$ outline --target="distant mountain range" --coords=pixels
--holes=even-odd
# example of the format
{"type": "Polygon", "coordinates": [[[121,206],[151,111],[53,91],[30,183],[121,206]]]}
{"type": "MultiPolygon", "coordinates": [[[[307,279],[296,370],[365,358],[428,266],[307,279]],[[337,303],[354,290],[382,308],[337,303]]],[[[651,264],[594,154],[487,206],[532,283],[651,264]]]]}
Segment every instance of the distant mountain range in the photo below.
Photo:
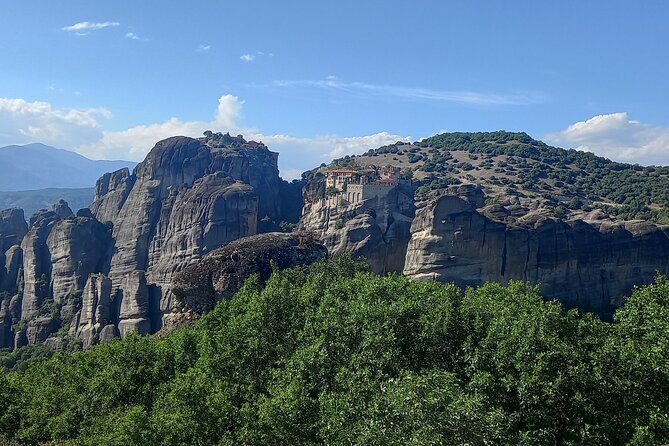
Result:
{"type": "Polygon", "coordinates": [[[73,152],[36,143],[22,146],[14,145],[0,148],[0,191],[20,191],[53,188],[92,188],[103,173],[115,171],[124,167],[128,167],[132,170],[137,163],[129,161],[93,160],[73,152]]]}
{"type": "Polygon", "coordinates": [[[87,207],[92,203],[94,196],[94,188],[51,188],[34,190],[16,191],[0,191],[0,210],[14,208],[19,208],[24,210],[25,219],[29,220],[32,215],[39,209],[49,209],[55,203],[62,199],[68,202],[69,206],[75,211],[87,207]]]}

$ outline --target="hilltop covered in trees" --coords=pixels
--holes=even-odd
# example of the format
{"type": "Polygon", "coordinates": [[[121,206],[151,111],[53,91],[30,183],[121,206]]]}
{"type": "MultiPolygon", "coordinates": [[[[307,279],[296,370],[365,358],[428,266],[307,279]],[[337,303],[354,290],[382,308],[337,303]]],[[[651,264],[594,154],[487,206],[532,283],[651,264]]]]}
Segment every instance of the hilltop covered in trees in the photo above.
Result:
{"type": "Polygon", "coordinates": [[[483,186],[490,203],[510,201],[527,213],[541,208],[560,218],[580,218],[596,208],[617,219],[643,219],[669,225],[669,167],[642,166],[615,162],[587,152],[557,148],[533,139],[525,133],[499,132],[445,133],[411,143],[401,142],[371,150],[362,155],[343,158],[332,162],[337,166],[394,165],[413,177],[419,196],[431,190],[440,189],[452,184],[475,183],[483,186]]]}

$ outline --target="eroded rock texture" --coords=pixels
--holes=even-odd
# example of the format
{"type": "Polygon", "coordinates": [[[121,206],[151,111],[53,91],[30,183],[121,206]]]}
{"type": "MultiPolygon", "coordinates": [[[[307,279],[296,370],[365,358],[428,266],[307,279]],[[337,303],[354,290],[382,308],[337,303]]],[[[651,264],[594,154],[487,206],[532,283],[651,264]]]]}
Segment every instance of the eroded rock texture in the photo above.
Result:
{"type": "Polygon", "coordinates": [[[70,328],[70,334],[82,338],[84,349],[95,343],[99,340],[103,329],[110,325],[112,333],[110,340],[116,335],[115,325],[113,323],[115,318],[111,292],[111,280],[102,274],[91,274],[88,279],[84,289],[82,298],[81,309],[76,315],[70,328]]]}
{"type": "Polygon", "coordinates": [[[219,299],[229,297],[240,289],[246,279],[252,275],[257,274],[261,283],[270,277],[273,262],[280,269],[311,263],[327,256],[327,250],[325,246],[305,236],[282,233],[266,233],[239,239],[210,253],[199,262],[176,274],[172,283],[172,288],[180,303],[197,312],[210,310],[219,299]]]}
{"type": "Polygon", "coordinates": [[[647,222],[616,222],[606,219],[597,211],[584,220],[565,221],[546,217],[540,213],[530,214],[512,227],[498,220],[506,214],[498,207],[483,207],[483,195],[474,185],[450,188],[420,204],[411,228],[412,236],[408,248],[404,274],[419,279],[433,279],[455,283],[461,286],[478,285],[486,281],[497,281],[505,283],[512,279],[521,279],[540,284],[544,296],[558,299],[568,306],[594,311],[606,316],[622,304],[622,297],[630,292],[633,286],[651,282],[657,271],[669,273],[669,230],[647,222]]]}
{"type": "Polygon", "coordinates": [[[286,183],[279,178],[277,164],[278,156],[262,144],[223,134],[209,132],[204,138],[175,137],[158,142],[144,161],[131,172],[126,168],[102,176],[96,184],[96,199],[89,209],[81,209],[75,215],[65,202],[58,202],[52,209],[39,211],[31,217],[28,227],[20,210],[3,211],[0,215],[0,347],[46,341],[55,348],[61,348],[64,343],[52,336],[66,323],[71,335],[81,338],[86,346],[124,336],[129,332],[152,333],[160,328],[164,314],[169,313],[173,305],[170,285],[174,274],[226,243],[279,225],[283,218],[296,218],[302,203],[281,203],[281,197],[292,199],[302,186],[298,182],[286,183]]]}
{"type": "Polygon", "coordinates": [[[86,217],[75,217],[66,204],[55,205],[53,210],[40,212],[31,218],[31,228],[22,241],[23,259],[23,281],[22,320],[32,319],[39,313],[46,300],[50,300],[56,305],[62,305],[71,293],[83,289],[89,274],[102,271],[107,267],[112,241],[109,227],[92,218],[86,217]]]}
{"type": "Polygon", "coordinates": [[[403,269],[407,245],[410,238],[410,229],[415,210],[413,198],[413,191],[410,184],[400,184],[388,189],[387,193],[371,197],[360,202],[352,203],[333,197],[324,196],[324,187],[322,178],[317,178],[306,186],[304,190],[305,205],[300,223],[302,229],[314,231],[320,237],[330,253],[336,255],[351,251],[354,255],[364,257],[369,261],[371,270],[378,273],[396,272],[401,273],[403,269]]]}
{"type": "Polygon", "coordinates": [[[161,315],[171,310],[172,302],[169,286],[174,273],[195,262],[212,250],[226,243],[258,232],[258,222],[264,218],[277,220],[282,212],[279,197],[281,180],[278,175],[277,154],[269,151],[264,145],[246,141],[242,138],[217,134],[212,137],[197,139],[182,137],[174,137],[157,143],[144,162],[140,163],[132,174],[125,170],[103,176],[96,187],[97,195],[91,208],[98,219],[112,222],[115,245],[109,268],[109,277],[112,281],[112,292],[119,295],[121,308],[137,304],[136,299],[144,299],[152,305],[144,313],[121,318],[119,329],[122,336],[131,328],[146,333],[159,328],[161,315]],[[142,271],[144,279],[139,280],[137,271],[142,271]],[[137,294],[137,289],[148,290],[137,294]]]}

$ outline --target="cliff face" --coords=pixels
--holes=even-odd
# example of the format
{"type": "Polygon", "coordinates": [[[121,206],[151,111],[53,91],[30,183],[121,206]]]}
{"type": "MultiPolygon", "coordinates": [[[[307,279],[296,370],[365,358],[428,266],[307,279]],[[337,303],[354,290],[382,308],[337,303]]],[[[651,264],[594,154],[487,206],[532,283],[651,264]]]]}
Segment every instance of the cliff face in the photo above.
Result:
{"type": "MultiPolygon", "coordinates": [[[[284,217],[280,197],[294,189],[278,177],[277,154],[269,151],[264,145],[228,135],[211,134],[199,139],[176,137],[159,142],[132,174],[128,169],[106,174],[97,181],[95,202],[75,216],[64,201],[50,209],[37,212],[27,226],[22,211],[5,211],[0,214],[0,347],[10,347],[45,341],[56,348],[63,346],[63,332],[78,338],[87,346],[135,331],[143,334],[157,331],[161,327],[163,315],[172,309],[170,286],[174,273],[197,261],[209,252],[229,242],[258,232],[259,224],[276,225],[284,217]]],[[[295,205],[285,206],[287,213],[295,213],[295,205]]]]}
{"type": "Polygon", "coordinates": [[[3,249],[9,246],[2,255],[0,274],[0,347],[12,347],[44,341],[65,323],[70,321],[80,306],[79,294],[90,274],[107,268],[112,242],[110,228],[96,220],[88,210],[74,215],[66,203],[61,201],[50,210],[41,210],[33,216],[28,227],[21,211],[5,211],[0,216],[0,236],[4,242],[3,249]]]}
{"type": "Polygon", "coordinates": [[[483,193],[473,185],[449,188],[419,204],[411,229],[411,239],[408,246],[404,274],[419,279],[433,279],[455,283],[461,286],[478,285],[486,281],[497,281],[505,283],[512,279],[521,279],[541,284],[542,295],[560,300],[568,306],[596,312],[606,316],[622,304],[622,297],[630,292],[633,286],[652,282],[657,271],[669,273],[669,229],[646,222],[616,222],[606,218],[601,212],[594,211],[584,219],[566,221],[547,217],[540,212],[528,215],[517,224],[509,225],[497,220],[507,214],[498,206],[483,206],[483,193]]]}
{"type": "Polygon", "coordinates": [[[410,228],[414,212],[413,191],[410,185],[404,183],[389,187],[381,193],[359,201],[348,200],[343,196],[326,196],[322,177],[317,177],[304,188],[305,205],[300,223],[302,229],[314,231],[321,239],[331,254],[336,255],[346,252],[351,252],[355,255],[364,257],[369,261],[371,270],[378,273],[396,272],[402,273],[407,245],[410,238],[410,228]]]}
{"type": "Polygon", "coordinates": [[[142,309],[148,305],[151,309],[125,317],[121,310],[120,320],[135,320],[119,325],[121,336],[127,331],[124,327],[146,332],[159,328],[161,315],[172,308],[172,300],[169,288],[173,273],[195,262],[208,252],[226,243],[257,232],[259,221],[265,218],[275,220],[280,218],[281,208],[279,201],[280,179],[278,175],[277,155],[262,145],[222,134],[221,138],[195,139],[183,137],[170,138],[158,143],[131,176],[126,170],[107,175],[98,182],[98,195],[91,208],[99,220],[112,221],[115,246],[108,273],[112,283],[112,293],[119,297],[122,310],[129,299],[142,309]]]}
{"type": "Polygon", "coordinates": [[[20,319],[20,298],[18,294],[21,287],[20,278],[22,274],[23,260],[23,252],[20,246],[22,240],[28,230],[23,211],[15,209],[0,211],[0,348],[14,345],[14,334],[11,326],[20,319]]]}
{"type": "Polygon", "coordinates": [[[196,294],[209,303],[235,290],[247,274],[269,272],[269,258],[289,265],[307,263],[328,253],[335,255],[347,252],[368,258],[372,271],[402,273],[414,278],[452,281],[462,286],[519,279],[541,284],[543,294],[572,306],[606,315],[622,304],[621,298],[635,285],[650,282],[657,271],[669,272],[669,229],[646,222],[614,220],[595,208],[583,209],[581,203],[561,219],[556,218],[557,207],[547,208],[553,200],[570,198],[534,190],[526,180],[522,190],[508,187],[521,169],[538,169],[539,161],[504,152],[480,155],[430,150],[432,164],[416,160],[421,148],[415,145],[392,146],[383,155],[363,157],[353,171],[347,163],[338,169],[320,169],[306,181],[285,183],[278,176],[277,155],[261,144],[223,134],[208,134],[203,138],[174,137],[159,142],[132,173],[127,168],[105,175],[97,182],[95,203],[75,215],[65,202],[35,213],[28,226],[21,211],[0,212],[0,347],[12,347],[41,341],[57,349],[70,341],[65,333],[89,345],[125,336],[128,332],[155,333],[172,314],[178,292],[181,302],[196,294]],[[298,236],[272,234],[248,239],[255,234],[289,227],[300,213],[299,236],[322,241],[306,248],[298,236]],[[449,168],[438,177],[427,176],[439,162],[449,168]],[[462,168],[459,179],[444,176],[462,168]]]}

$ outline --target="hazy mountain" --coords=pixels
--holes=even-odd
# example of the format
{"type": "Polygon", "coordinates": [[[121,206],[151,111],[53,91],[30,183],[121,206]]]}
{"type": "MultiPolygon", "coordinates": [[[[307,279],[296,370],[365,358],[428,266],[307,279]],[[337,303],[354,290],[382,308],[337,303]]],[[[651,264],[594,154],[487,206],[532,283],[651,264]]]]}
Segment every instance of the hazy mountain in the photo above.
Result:
{"type": "Polygon", "coordinates": [[[92,160],[73,152],[55,148],[41,144],[30,144],[22,146],[13,145],[0,148],[0,191],[17,191],[53,188],[89,188],[94,187],[96,181],[103,173],[115,171],[124,167],[134,168],[136,162],[126,161],[92,160]]]}
{"type": "Polygon", "coordinates": [[[35,190],[17,191],[0,191],[0,210],[12,208],[20,208],[24,210],[25,218],[28,219],[39,209],[49,208],[60,200],[65,200],[74,211],[89,206],[93,200],[94,196],[94,188],[52,188],[35,190]]]}

